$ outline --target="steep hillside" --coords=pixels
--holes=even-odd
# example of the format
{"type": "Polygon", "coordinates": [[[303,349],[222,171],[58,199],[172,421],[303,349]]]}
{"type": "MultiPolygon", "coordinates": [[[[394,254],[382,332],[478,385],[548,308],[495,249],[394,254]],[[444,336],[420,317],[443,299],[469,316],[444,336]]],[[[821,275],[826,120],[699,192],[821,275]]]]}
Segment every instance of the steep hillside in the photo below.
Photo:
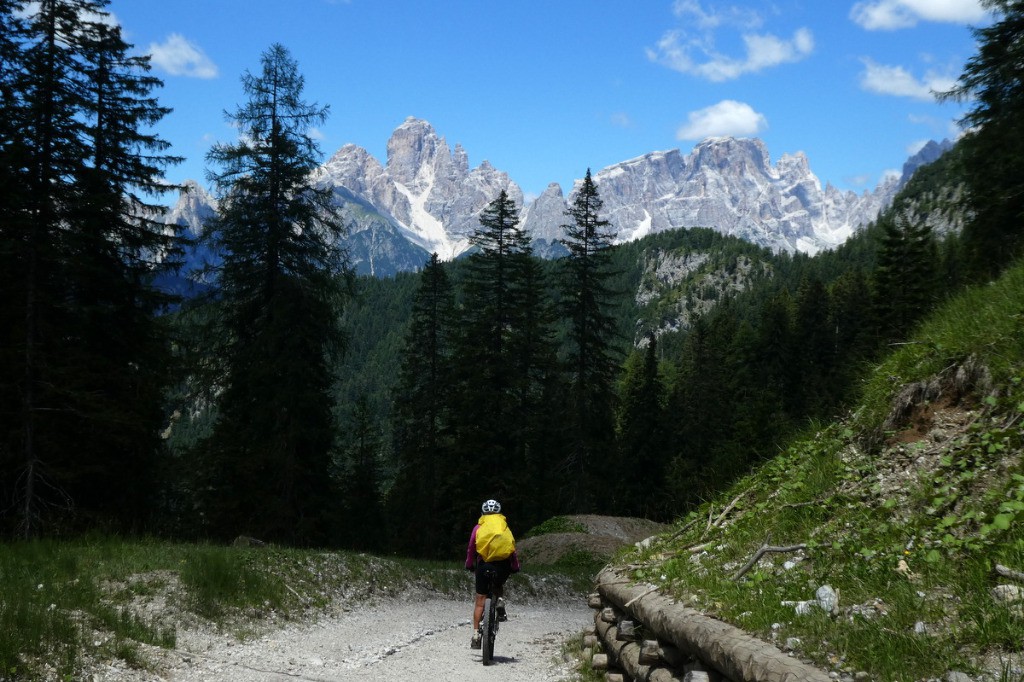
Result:
{"type": "Polygon", "coordinates": [[[691,607],[745,629],[845,680],[1024,680],[1024,444],[1024,265],[1019,265],[997,282],[963,293],[933,315],[870,374],[859,407],[842,420],[812,430],[773,459],[678,522],[674,529],[618,563],[639,583],[648,583],[691,607]]]}

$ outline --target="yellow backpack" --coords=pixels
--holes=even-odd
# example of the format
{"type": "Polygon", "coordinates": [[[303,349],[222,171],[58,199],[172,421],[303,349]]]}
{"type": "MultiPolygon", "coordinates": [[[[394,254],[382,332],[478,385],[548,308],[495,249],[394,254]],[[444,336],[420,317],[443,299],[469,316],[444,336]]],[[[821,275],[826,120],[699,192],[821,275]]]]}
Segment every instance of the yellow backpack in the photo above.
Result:
{"type": "Polygon", "coordinates": [[[515,550],[515,539],[507,524],[506,519],[502,514],[485,514],[478,519],[479,527],[476,534],[476,551],[486,563],[509,558],[515,550]]]}

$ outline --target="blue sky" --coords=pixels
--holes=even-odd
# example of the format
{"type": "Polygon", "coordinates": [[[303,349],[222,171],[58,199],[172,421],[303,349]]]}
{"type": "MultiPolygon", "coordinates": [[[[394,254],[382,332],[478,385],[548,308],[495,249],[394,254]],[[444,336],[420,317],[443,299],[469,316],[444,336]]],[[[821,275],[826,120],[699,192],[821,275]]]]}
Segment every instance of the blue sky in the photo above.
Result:
{"type": "Polygon", "coordinates": [[[820,181],[856,191],[873,188],[885,173],[896,169],[928,139],[955,138],[964,104],[935,102],[929,91],[951,87],[976,48],[970,28],[990,21],[977,0],[521,0],[506,2],[477,0],[113,0],[108,7],[137,51],[153,55],[154,74],[165,81],[158,98],[173,110],[156,129],[188,161],[167,173],[169,180],[204,179],[205,155],[214,142],[232,140],[235,134],[222,115],[244,101],[239,79],[244,71],[259,72],[261,52],[277,41],[290,50],[306,80],[306,100],[331,106],[329,121],[314,132],[326,158],[345,143],[357,143],[383,162],[389,134],[410,115],[427,120],[452,145],[462,143],[473,167],[485,160],[508,172],[530,197],[557,181],[566,191],[582,174],[653,151],[680,148],[686,153],[705,136],[732,135],[764,139],[773,160],[802,150],[820,181]]]}

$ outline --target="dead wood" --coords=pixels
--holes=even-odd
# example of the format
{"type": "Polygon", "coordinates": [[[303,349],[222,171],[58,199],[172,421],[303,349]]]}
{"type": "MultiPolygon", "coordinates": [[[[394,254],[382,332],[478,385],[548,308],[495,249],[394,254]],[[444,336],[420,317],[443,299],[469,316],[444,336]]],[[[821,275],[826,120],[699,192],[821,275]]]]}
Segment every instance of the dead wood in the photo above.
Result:
{"type": "Polygon", "coordinates": [[[798,544],[789,546],[773,546],[765,545],[760,548],[747,563],[744,567],[739,570],[732,578],[733,581],[737,581],[751,569],[759,560],[763,555],[770,552],[775,553],[780,553],[791,552],[806,549],[806,544],[798,544]]]}

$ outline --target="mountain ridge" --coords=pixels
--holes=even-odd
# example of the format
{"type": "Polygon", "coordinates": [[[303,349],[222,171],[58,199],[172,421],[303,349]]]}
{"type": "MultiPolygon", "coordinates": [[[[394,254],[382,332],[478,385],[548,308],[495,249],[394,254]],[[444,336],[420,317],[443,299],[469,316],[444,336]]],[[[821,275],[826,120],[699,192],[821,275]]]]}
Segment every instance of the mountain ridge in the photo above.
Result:
{"type": "MultiPolygon", "coordinates": [[[[652,152],[600,169],[593,175],[604,204],[603,217],[610,221],[617,244],[650,234],[684,227],[707,227],[777,251],[816,253],[839,245],[891,203],[897,191],[921,165],[932,162],[952,145],[947,141],[930,143],[904,165],[902,177],[887,177],[875,189],[858,194],[821,184],[804,153],[783,154],[773,165],[765,142],[755,138],[717,137],[699,142],[688,155],[677,149],[652,152]]],[[[480,211],[504,190],[520,210],[521,224],[532,239],[538,254],[550,258],[565,253],[560,244],[566,211],[580,181],[566,193],[558,183],[551,183],[539,196],[528,202],[516,181],[486,160],[471,168],[467,151],[458,143],[453,147],[425,120],[409,117],[390,135],[384,164],[356,144],[345,144],[314,172],[313,182],[334,192],[334,202],[349,231],[346,244],[356,273],[383,276],[420,268],[432,252],[449,261],[470,250],[470,235],[478,228],[480,211]]],[[[201,234],[203,222],[214,212],[216,203],[199,184],[191,181],[167,219],[201,234]]]]}

